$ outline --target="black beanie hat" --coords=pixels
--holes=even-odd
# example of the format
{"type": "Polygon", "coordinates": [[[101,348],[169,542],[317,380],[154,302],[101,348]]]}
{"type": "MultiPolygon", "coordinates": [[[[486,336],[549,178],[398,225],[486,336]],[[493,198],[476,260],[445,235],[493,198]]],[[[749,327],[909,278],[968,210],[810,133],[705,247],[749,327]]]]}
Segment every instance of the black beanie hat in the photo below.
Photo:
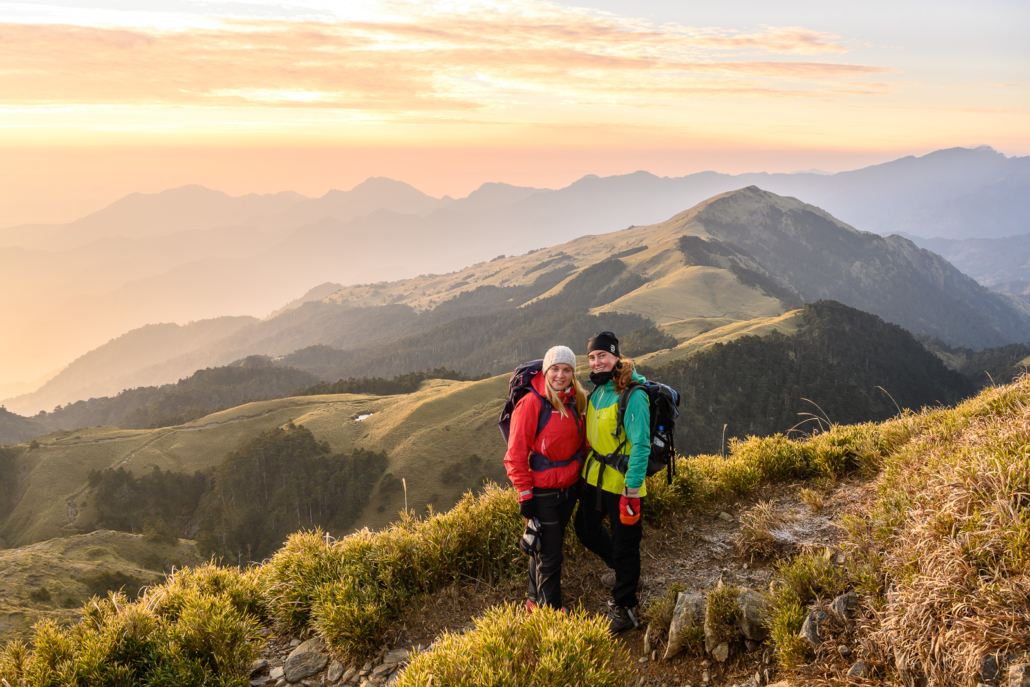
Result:
{"type": "Polygon", "coordinates": [[[597,333],[588,340],[587,354],[593,351],[604,351],[612,354],[617,357],[621,357],[619,350],[619,343],[614,333],[607,331],[602,331],[597,333]]]}

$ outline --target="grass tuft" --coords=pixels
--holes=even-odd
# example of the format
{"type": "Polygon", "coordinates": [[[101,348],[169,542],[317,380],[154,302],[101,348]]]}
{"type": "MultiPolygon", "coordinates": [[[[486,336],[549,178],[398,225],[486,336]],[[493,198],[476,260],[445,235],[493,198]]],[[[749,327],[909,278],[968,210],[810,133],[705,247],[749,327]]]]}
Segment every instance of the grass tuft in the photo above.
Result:
{"type": "Polygon", "coordinates": [[[723,642],[732,642],[740,639],[741,635],[736,623],[740,612],[737,602],[739,591],[737,587],[730,585],[718,585],[706,595],[705,634],[711,636],[715,644],[723,642]]]}
{"type": "Polygon", "coordinates": [[[765,558],[781,555],[793,547],[793,539],[785,529],[795,518],[789,513],[778,509],[774,503],[769,501],[761,501],[740,517],[740,528],[734,536],[734,544],[740,554],[752,559],[756,557],[765,558]]]}
{"type": "Polygon", "coordinates": [[[476,620],[475,628],[464,634],[445,634],[427,651],[417,655],[397,683],[397,687],[429,687],[515,685],[563,685],[620,686],[628,684],[632,674],[628,650],[621,642],[613,642],[602,618],[579,610],[566,614],[550,608],[542,608],[531,614],[514,604],[492,608],[476,620]]]}

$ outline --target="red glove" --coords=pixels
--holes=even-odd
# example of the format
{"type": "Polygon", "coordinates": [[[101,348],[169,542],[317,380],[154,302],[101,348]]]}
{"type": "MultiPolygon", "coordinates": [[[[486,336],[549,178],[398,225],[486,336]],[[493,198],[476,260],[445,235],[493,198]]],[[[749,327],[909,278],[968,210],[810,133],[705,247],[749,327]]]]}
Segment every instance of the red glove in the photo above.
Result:
{"type": "Polygon", "coordinates": [[[639,489],[631,489],[625,488],[620,499],[619,509],[620,511],[620,520],[623,525],[631,526],[637,524],[640,518],[640,514],[641,510],[640,506],[639,489]]]}

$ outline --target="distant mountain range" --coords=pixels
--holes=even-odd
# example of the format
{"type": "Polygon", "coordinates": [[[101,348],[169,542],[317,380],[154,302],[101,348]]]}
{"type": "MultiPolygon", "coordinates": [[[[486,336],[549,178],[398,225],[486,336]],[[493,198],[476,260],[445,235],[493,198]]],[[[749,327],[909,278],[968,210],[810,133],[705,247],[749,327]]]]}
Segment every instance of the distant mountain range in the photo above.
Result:
{"type": "MultiPolygon", "coordinates": [[[[962,271],[993,290],[1025,297],[1030,296],[1030,233],[1001,238],[971,239],[957,240],[951,239],[910,237],[915,243],[944,257],[962,271]]],[[[1027,227],[1030,231],[1030,215],[1027,215],[1027,227]]]]}
{"type": "Polygon", "coordinates": [[[464,199],[433,198],[404,183],[372,178],[349,191],[331,191],[317,200],[289,193],[235,198],[194,185],[156,194],[134,194],[84,218],[65,225],[16,227],[0,230],[0,306],[8,330],[17,333],[0,341],[0,379],[9,378],[11,369],[25,370],[25,378],[39,376],[124,332],[154,322],[186,322],[226,315],[265,316],[321,282],[348,285],[406,279],[421,273],[446,273],[501,254],[511,255],[573,239],[661,221],[713,195],[753,185],[818,206],[856,228],[884,234],[903,231],[915,236],[1004,236],[1024,231],[1030,192],[1027,171],[1030,158],[1009,158],[986,147],[946,150],[838,174],[721,174],[709,172],[662,179],[646,172],[603,178],[590,175],[558,191],[487,183],[464,199]]]}
{"type": "Polygon", "coordinates": [[[778,315],[803,303],[829,298],[874,314],[918,334],[936,337],[948,344],[978,348],[1030,340],[1030,304],[984,288],[940,257],[899,236],[883,237],[851,228],[819,208],[751,187],[712,198],[661,223],[576,240],[543,250],[478,263],[456,272],[340,289],[325,297],[337,284],[315,288],[307,301],[260,322],[239,318],[225,321],[225,336],[196,338],[167,352],[129,353],[139,347],[150,348],[142,329],[88,353],[37,392],[6,401],[9,409],[25,414],[94,395],[113,395],[124,388],[162,384],[254,354],[284,358],[282,362],[329,380],[363,375],[388,376],[442,365],[472,374],[503,372],[540,337],[562,336],[539,323],[551,317],[581,327],[595,326],[580,318],[612,312],[626,328],[656,323],[671,331],[682,331],[684,322],[700,319],[724,323],[778,315]]]}

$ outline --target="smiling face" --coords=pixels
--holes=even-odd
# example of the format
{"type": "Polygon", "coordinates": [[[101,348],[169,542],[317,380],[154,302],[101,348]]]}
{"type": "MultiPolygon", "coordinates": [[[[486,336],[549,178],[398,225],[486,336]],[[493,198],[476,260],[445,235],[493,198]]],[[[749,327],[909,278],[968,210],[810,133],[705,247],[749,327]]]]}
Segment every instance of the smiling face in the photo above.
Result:
{"type": "Polygon", "coordinates": [[[588,353],[588,360],[590,368],[593,373],[604,373],[612,370],[620,358],[606,351],[600,350],[595,350],[588,353]]]}
{"type": "Polygon", "coordinates": [[[572,367],[566,364],[559,363],[551,366],[545,373],[548,384],[556,391],[560,392],[566,390],[572,382],[574,371],[572,367]]]}

